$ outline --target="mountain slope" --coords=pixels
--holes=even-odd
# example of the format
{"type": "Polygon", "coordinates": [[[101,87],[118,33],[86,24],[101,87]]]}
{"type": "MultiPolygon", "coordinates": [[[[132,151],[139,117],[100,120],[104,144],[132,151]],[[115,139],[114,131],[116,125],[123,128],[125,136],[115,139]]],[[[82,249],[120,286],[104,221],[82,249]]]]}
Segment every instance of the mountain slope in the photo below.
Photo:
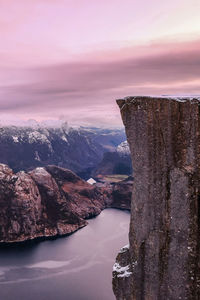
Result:
{"type": "Polygon", "coordinates": [[[93,175],[94,177],[98,177],[102,175],[107,175],[118,174],[131,175],[132,173],[132,165],[129,147],[127,141],[123,141],[120,145],[119,144],[115,151],[111,152],[106,152],[104,153],[102,161],[98,164],[97,168],[93,171],[93,175]]]}
{"type": "Polygon", "coordinates": [[[86,219],[96,216],[106,207],[115,207],[125,209],[130,209],[132,182],[131,180],[108,186],[99,187],[89,184],[69,170],[55,166],[46,166],[45,168],[39,167],[27,173],[23,171],[15,173],[6,165],[0,163],[0,243],[20,242],[41,237],[44,238],[69,234],[88,224],[86,219]]]}
{"type": "Polygon", "coordinates": [[[0,127],[0,163],[6,164],[16,172],[22,170],[30,170],[36,167],[42,167],[51,164],[67,168],[79,174],[84,178],[89,177],[91,170],[94,169],[101,160],[107,148],[107,144],[114,142],[118,145],[118,141],[122,139],[124,134],[123,130],[114,131],[114,130],[107,131],[99,129],[79,128],[80,129],[69,128],[64,124],[60,127],[55,128],[38,126],[38,125],[30,127],[17,127],[13,126],[5,127],[0,127]],[[106,137],[106,141],[100,142],[102,136],[106,137]]]}

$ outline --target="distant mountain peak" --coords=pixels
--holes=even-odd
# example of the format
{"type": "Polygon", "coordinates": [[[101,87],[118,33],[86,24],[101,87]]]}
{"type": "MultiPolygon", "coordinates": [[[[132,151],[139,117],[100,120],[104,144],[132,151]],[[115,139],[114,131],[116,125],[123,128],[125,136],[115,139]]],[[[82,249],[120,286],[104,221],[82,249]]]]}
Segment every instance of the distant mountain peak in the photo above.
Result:
{"type": "Polygon", "coordinates": [[[130,155],[130,149],[127,141],[122,142],[120,145],[119,144],[116,150],[119,155],[122,156],[126,156],[130,155]]]}

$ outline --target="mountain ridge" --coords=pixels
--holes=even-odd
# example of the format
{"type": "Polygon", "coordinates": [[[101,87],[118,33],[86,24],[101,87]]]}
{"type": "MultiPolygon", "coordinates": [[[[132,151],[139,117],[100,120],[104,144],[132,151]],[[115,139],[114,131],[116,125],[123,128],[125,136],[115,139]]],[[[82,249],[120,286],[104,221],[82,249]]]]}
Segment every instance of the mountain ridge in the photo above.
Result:
{"type": "Polygon", "coordinates": [[[115,130],[95,129],[91,128],[90,130],[82,128],[77,129],[71,128],[66,124],[61,127],[54,128],[46,127],[18,127],[14,126],[0,127],[0,162],[8,165],[15,171],[25,170],[28,171],[36,167],[41,167],[52,164],[62,167],[68,168],[86,178],[90,176],[91,170],[96,167],[101,160],[105,151],[108,151],[108,148],[113,149],[124,139],[125,134],[123,130],[115,130]]]}

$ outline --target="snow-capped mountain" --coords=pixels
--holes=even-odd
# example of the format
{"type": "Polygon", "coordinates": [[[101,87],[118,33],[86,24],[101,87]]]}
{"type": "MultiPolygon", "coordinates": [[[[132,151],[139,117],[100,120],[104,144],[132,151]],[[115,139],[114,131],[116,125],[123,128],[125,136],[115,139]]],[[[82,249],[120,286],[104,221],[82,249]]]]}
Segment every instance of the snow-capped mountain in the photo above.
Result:
{"type": "Polygon", "coordinates": [[[127,141],[122,142],[120,145],[119,144],[116,150],[119,155],[122,156],[126,156],[130,155],[130,149],[127,141]]]}
{"type": "Polygon", "coordinates": [[[94,172],[93,171],[94,176],[98,176],[99,174],[104,175],[118,174],[131,175],[132,173],[132,166],[130,152],[129,146],[127,141],[123,141],[125,142],[120,143],[113,152],[106,152],[104,153],[102,161],[98,164],[98,166],[94,172]]]}
{"type": "Polygon", "coordinates": [[[126,137],[124,129],[110,129],[91,127],[80,127],[79,131],[84,133],[82,134],[87,134],[93,141],[101,145],[108,151],[115,151],[117,146],[121,143],[126,139],[126,137]]]}
{"type": "Polygon", "coordinates": [[[89,172],[101,161],[103,154],[109,147],[113,147],[123,140],[125,135],[123,130],[109,130],[105,133],[105,129],[86,128],[82,127],[77,129],[71,128],[65,123],[59,127],[37,126],[22,127],[10,126],[0,126],[0,163],[8,164],[14,171],[25,170],[30,170],[36,167],[45,166],[51,164],[67,168],[75,172],[84,177],[85,175],[87,177],[89,172]]]}

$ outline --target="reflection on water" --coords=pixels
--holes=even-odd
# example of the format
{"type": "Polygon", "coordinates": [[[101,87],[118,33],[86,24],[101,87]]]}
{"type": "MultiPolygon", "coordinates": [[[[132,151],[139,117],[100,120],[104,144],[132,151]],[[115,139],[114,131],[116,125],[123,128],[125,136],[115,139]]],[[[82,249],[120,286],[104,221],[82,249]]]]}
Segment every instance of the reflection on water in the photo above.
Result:
{"type": "Polygon", "coordinates": [[[129,212],[112,209],[106,209],[97,217],[89,221],[89,225],[70,236],[53,240],[2,248],[0,248],[0,287],[2,300],[44,300],[56,300],[114,300],[115,298],[112,292],[112,267],[119,248],[128,243],[129,212]]]}

